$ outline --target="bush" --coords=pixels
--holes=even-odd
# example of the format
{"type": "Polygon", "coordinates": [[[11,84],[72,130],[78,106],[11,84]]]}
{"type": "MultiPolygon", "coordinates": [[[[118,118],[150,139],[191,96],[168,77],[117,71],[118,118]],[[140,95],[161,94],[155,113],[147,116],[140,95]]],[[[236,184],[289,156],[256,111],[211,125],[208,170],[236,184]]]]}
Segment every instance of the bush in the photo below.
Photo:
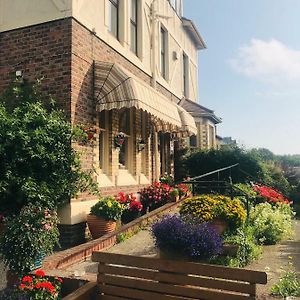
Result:
{"type": "Polygon", "coordinates": [[[141,202],[143,206],[145,213],[148,207],[150,211],[162,206],[172,200],[170,192],[172,191],[172,188],[168,185],[163,183],[157,182],[154,183],[154,184],[148,187],[147,187],[140,191],[141,202]]]}
{"type": "Polygon", "coordinates": [[[58,221],[56,213],[49,210],[31,205],[23,207],[19,215],[6,223],[6,227],[4,233],[0,237],[0,256],[7,267],[13,272],[20,274],[28,273],[33,268],[35,261],[43,255],[51,254],[55,245],[58,245],[59,235],[57,224],[58,221]]]}
{"type": "Polygon", "coordinates": [[[254,237],[254,231],[253,227],[249,226],[244,226],[238,229],[234,235],[227,236],[224,240],[225,243],[234,244],[238,245],[239,247],[237,254],[235,258],[230,258],[228,265],[232,267],[245,267],[250,263],[255,260],[261,255],[262,251],[262,247],[257,245],[257,241],[254,237]]]}
{"type": "Polygon", "coordinates": [[[280,277],[279,282],[278,282],[271,287],[271,294],[275,296],[287,297],[291,296],[298,297],[300,296],[300,281],[298,277],[298,275],[294,270],[293,263],[289,261],[289,269],[284,271],[283,272],[280,277]]]}
{"type": "Polygon", "coordinates": [[[291,236],[293,231],[292,228],[292,218],[294,214],[289,204],[278,204],[274,206],[269,203],[261,203],[252,208],[250,212],[250,222],[254,228],[254,234],[256,238],[260,243],[265,244],[275,244],[281,240],[287,238],[291,236]]]}
{"type": "Polygon", "coordinates": [[[209,259],[221,253],[222,249],[222,240],[220,236],[216,231],[216,230],[206,223],[202,224],[194,224],[183,219],[175,215],[173,216],[166,216],[161,220],[152,226],[152,233],[155,239],[156,245],[160,250],[179,254],[185,257],[196,259],[209,259]]]}
{"type": "Polygon", "coordinates": [[[111,220],[114,221],[120,220],[123,210],[123,205],[118,202],[113,196],[109,196],[104,198],[103,198],[99,201],[93,206],[91,208],[90,214],[97,216],[109,221],[111,220]]]}
{"type": "Polygon", "coordinates": [[[233,228],[241,226],[244,222],[246,218],[246,212],[241,203],[240,200],[236,199],[231,200],[229,197],[218,195],[204,195],[186,199],[180,207],[180,214],[183,216],[191,216],[196,219],[200,222],[209,222],[215,219],[221,219],[227,222],[233,228]]]}
{"type": "Polygon", "coordinates": [[[66,120],[64,113],[53,106],[44,104],[45,100],[38,92],[36,88],[16,84],[10,92],[0,97],[0,206],[3,213],[17,213],[25,205],[32,203],[41,206],[55,209],[68,201],[79,192],[86,190],[96,191],[96,185],[92,183],[92,179],[90,175],[82,171],[78,155],[72,147],[72,140],[78,138],[79,132],[72,129],[70,122],[66,120]],[[12,102],[16,105],[11,107],[12,102]]]}

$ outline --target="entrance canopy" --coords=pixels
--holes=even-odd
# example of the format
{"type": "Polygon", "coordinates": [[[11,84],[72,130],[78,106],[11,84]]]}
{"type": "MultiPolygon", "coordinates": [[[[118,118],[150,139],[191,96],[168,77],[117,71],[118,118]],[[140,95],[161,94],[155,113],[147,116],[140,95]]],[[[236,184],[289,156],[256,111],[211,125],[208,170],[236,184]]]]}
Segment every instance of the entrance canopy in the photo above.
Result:
{"type": "Polygon", "coordinates": [[[163,128],[167,131],[183,131],[188,130],[194,135],[197,131],[195,123],[192,117],[182,108],[154,89],[149,85],[123,69],[122,67],[114,63],[96,61],[94,68],[94,87],[97,111],[135,107],[136,109],[140,109],[146,111],[153,116],[153,119],[160,120],[163,124],[163,128]]]}

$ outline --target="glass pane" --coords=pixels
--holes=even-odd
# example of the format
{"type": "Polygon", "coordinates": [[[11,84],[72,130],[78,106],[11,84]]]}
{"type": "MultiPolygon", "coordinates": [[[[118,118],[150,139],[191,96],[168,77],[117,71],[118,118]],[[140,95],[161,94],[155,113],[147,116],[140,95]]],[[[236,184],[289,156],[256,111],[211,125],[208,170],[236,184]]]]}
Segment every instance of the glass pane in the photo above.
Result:
{"type": "Polygon", "coordinates": [[[131,19],[135,24],[137,21],[137,0],[131,0],[131,19]]]}
{"type": "Polygon", "coordinates": [[[114,5],[112,2],[109,2],[109,31],[116,37],[118,37],[118,6],[114,5]]]}
{"type": "Polygon", "coordinates": [[[131,23],[130,25],[131,33],[131,51],[133,51],[136,55],[137,53],[137,29],[135,25],[131,23]]]}

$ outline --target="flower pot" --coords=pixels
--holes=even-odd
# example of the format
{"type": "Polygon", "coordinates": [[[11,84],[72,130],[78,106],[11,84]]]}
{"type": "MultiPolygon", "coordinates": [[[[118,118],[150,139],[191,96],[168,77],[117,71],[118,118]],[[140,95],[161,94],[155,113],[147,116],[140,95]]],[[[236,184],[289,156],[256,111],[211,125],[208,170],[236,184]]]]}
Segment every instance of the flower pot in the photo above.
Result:
{"type": "Polygon", "coordinates": [[[109,233],[113,232],[116,228],[116,222],[114,221],[108,221],[102,218],[98,217],[94,215],[87,215],[87,221],[89,229],[93,238],[95,239],[100,237],[108,233],[109,233]]]}
{"type": "Polygon", "coordinates": [[[239,245],[233,244],[223,244],[223,247],[221,255],[224,256],[232,256],[232,257],[236,256],[239,248],[239,245]]]}
{"type": "Polygon", "coordinates": [[[211,226],[213,226],[217,231],[220,235],[224,233],[228,226],[227,222],[223,220],[217,219],[216,219],[211,222],[211,226]]]}
{"type": "Polygon", "coordinates": [[[141,212],[134,212],[128,211],[124,211],[121,218],[122,223],[126,224],[140,217],[141,216],[141,212]]]}
{"type": "Polygon", "coordinates": [[[7,270],[6,274],[7,288],[14,288],[18,283],[19,285],[20,279],[17,273],[15,273],[9,270],[7,270]]]}

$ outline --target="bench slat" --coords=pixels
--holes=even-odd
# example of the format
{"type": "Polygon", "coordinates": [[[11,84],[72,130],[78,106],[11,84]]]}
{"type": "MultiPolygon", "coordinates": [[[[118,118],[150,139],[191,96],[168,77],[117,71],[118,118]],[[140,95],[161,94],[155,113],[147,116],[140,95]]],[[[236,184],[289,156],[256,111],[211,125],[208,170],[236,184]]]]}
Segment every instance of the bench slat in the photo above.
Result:
{"type": "Polygon", "coordinates": [[[99,264],[99,274],[110,274],[122,276],[134,277],[143,279],[147,279],[155,281],[165,282],[180,285],[188,285],[199,286],[214,289],[220,289],[248,294],[255,295],[255,285],[247,284],[243,282],[233,282],[212,278],[206,278],[195,276],[159,272],[155,270],[151,270],[139,269],[130,267],[118,266],[105,265],[99,264]]]}
{"type": "Polygon", "coordinates": [[[129,288],[119,287],[109,285],[105,284],[107,285],[99,285],[100,291],[108,295],[123,297],[124,300],[124,295],[127,298],[131,299],[144,300],[179,300],[188,299],[184,297],[168,296],[153,292],[138,290],[133,289],[129,288]]]}
{"type": "Polygon", "coordinates": [[[165,260],[155,258],[143,257],[137,257],[125,255],[100,252],[93,252],[92,260],[96,262],[114,264],[120,265],[137,267],[149,269],[157,269],[163,271],[187,274],[202,275],[202,276],[213,277],[232,280],[243,281],[253,283],[259,283],[263,284],[267,283],[267,277],[265,272],[261,272],[249,270],[242,269],[208,265],[206,264],[194,263],[177,261],[165,260]]]}
{"type": "Polygon", "coordinates": [[[221,299],[224,300],[242,300],[249,299],[249,295],[241,295],[225,292],[226,291],[209,290],[191,286],[180,286],[167,283],[161,283],[139,279],[133,278],[117,277],[113,275],[104,275],[100,274],[98,277],[99,288],[101,292],[105,286],[110,285],[110,286],[127,288],[131,290],[144,292],[145,291],[150,292],[159,293],[159,300],[162,295],[178,296],[186,298],[209,300],[221,299]],[[106,284],[104,286],[100,284],[102,283],[106,284]]]}

